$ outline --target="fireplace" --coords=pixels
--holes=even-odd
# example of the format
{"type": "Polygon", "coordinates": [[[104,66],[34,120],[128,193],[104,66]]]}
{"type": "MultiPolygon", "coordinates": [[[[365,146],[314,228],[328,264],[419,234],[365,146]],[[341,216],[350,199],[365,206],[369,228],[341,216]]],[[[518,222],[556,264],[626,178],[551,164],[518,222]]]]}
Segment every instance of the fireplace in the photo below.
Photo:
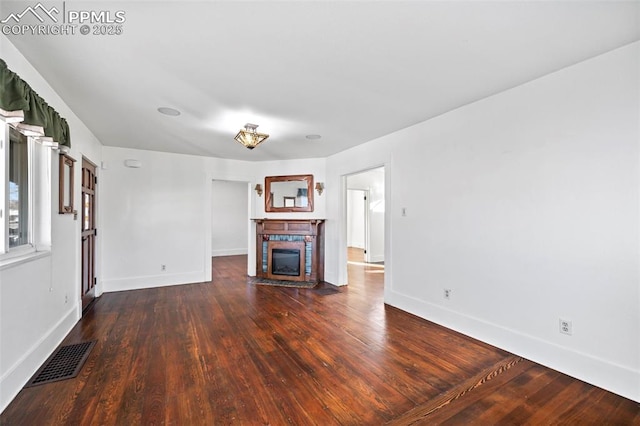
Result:
{"type": "Polygon", "coordinates": [[[278,249],[274,248],[272,251],[271,274],[274,275],[299,276],[301,271],[300,264],[301,257],[300,254],[300,250],[296,249],[278,249]]]}
{"type": "Polygon", "coordinates": [[[324,262],[323,220],[312,219],[314,220],[254,219],[256,223],[256,276],[273,280],[290,281],[318,282],[323,280],[324,262]]]}
{"type": "Polygon", "coordinates": [[[274,280],[301,281],[306,281],[305,273],[306,267],[306,245],[304,241],[298,241],[290,237],[274,237],[274,240],[263,241],[263,249],[266,253],[266,263],[263,262],[262,268],[264,273],[264,277],[274,280]]]}

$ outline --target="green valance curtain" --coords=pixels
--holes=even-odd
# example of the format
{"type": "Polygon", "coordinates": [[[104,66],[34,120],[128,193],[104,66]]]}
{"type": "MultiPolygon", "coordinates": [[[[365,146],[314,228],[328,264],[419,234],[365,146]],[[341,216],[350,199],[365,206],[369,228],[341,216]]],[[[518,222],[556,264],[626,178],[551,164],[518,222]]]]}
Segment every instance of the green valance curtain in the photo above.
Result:
{"type": "Polygon", "coordinates": [[[51,107],[24,81],[16,74],[8,69],[6,62],[0,58],[0,115],[9,121],[19,122],[17,127],[26,130],[29,134],[63,145],[70,147],[70,134],[69,127],[65,119],[60,116],[57,111],[51,107]]]}

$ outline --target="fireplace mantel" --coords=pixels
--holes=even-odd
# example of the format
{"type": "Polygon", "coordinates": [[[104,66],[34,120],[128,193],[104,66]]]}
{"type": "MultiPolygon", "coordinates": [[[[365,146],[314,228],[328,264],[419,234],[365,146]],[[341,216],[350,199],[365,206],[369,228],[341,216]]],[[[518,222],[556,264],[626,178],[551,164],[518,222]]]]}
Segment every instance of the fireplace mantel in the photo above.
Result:
{"type": "Polygon", "coordinates": [[[324,277],[324,219],[268,219],[252,219],[256,224],[256,277],[284,281],[301,281],[315,283],[322,281],[324,277]],[[299,273],[295,275],[280,274],[273,270],[272,254],[274,250],[290,250],[297,251],[299,256],[299,273]]]}

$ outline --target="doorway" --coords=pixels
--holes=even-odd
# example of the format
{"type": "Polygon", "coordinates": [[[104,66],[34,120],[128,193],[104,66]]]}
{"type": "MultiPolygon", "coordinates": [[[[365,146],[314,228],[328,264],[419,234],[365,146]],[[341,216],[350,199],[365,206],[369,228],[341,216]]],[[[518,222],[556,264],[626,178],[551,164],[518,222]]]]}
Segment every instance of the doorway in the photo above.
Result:
{"type": "Polygon", "coordinates": [[[384,166],[346,176],[347,200],[346,204],[347,248],[348,261],[383,265],[385,257],[385,175],[384,166]]]}
{"type": "Polygon", "coordinates": [[[96,275],[95,270],[95,254],[97,229],[95,217],[96,189],[97,185],[96,172],[96,165],[87,159],[83,157],[82,162],[82,176],[81,237],[81,272],[82,276],[81,281],[82,286],[81,295],[83,313],[91,304],[95,298],[96,275]]]}
{"type": "Polygon", "coordinates": [[[250,226],[249,215],[251,191],[249,182],[220,180],[214,179],[212,183],[211,236],[211,246],[210,257],[247,255],[249,250],[250,226]]]}

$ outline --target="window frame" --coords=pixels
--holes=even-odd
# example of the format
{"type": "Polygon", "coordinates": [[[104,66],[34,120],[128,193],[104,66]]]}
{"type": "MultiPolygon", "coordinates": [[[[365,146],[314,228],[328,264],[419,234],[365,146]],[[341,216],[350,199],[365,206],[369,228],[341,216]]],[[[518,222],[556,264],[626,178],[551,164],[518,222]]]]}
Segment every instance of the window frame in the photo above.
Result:
{"type": "Polygon", "coordinates": [[[3,179],[0,188],[0,252],[0,267],[19,261],[50,252],[51,230],[51,164],[52,158],[50,149],[44,147],[37,139],[22,132],[10,123],[0,118],[0,175],[3,179]],[[27,177],[28,181],[27,200],[27,230],[28,234],[27,243],[14,247],[10,247],[9,238],[9,222],[10,218],[9,209],[9,170],[11,135],[11,128],[23,134],[27,140],[27,177]]]}

